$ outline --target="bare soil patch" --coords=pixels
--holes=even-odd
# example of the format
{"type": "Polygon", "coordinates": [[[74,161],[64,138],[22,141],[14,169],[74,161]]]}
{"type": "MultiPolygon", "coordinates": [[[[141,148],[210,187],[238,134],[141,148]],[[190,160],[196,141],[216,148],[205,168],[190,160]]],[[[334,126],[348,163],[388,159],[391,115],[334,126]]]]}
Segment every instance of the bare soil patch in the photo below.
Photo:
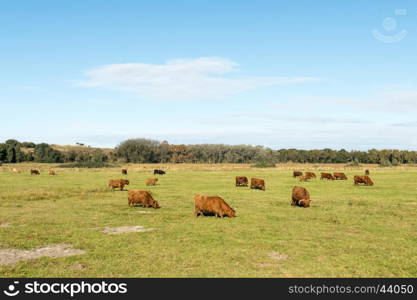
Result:
{"type": "Polygon", "coordinates": [[[65,244],[57,244],[55,245],[50,245],[36,248],[32,250],[8,249],[0,249],[0,264],[5,265],[12,264],[18,262],[18,261],[36,259],[42,257],[55,257],[53,258],[62,257],[83,254],[86,252],[80,249],[74,249],[71,245],[65,244]]]}
{"type": "Polygon", "coordinates": [[[277,252],[272,252],[268,254],[269,257],[274,260],[279,261],[283,261],[288,259],[288,256],[284,254],[281,254],[277,252]]]}
{"type": "Polygon", "coordinates": [[[124,233],[141,232],[145,232],[154,230],[154,228],[146,228],[142,226],[122,226],[118,227],[104,227],[103,232],[110,234],[120,234],[124,233]]]}

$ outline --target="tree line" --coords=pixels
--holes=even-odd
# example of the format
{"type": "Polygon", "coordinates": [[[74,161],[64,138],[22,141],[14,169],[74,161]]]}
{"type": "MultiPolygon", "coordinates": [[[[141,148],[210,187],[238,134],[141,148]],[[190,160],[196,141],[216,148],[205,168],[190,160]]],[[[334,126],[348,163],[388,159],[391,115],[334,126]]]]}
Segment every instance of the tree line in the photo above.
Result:
{"type": "Polygon", "coordinates": [[[345,163],[354,164],[365,163],[378,164],[385,166],[417,163],[417,151],[385,149],[383,150],[371,149],[367,151],[322,149],[316,150],[280,149],[276,150],[261,146],[241,145],[207,144],[186,145],[182,144],[170,144],[166,141],[159,141],[147,139],[130,139],[122,142],[109,152],[99,148],[84,147],[70,147],[64,150],[59,150],[46,143],[37,144],[30,142],[20,142],[16,140],[10,139],[0,144],[0,162],[9,163],[14,163],[28,161],[52,163],[77,162],[109,162],[132,163],[209,163],[213,164],[222,163],[267,163],[272,164],[292,162],[301,163],[345,163]]]}

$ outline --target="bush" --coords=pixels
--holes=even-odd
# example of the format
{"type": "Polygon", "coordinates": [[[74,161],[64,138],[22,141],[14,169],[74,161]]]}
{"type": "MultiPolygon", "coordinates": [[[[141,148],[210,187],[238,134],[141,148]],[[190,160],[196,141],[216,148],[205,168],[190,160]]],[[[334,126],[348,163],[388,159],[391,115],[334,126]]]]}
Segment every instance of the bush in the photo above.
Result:
{"type": "Polygon", "coordinates": [[[272,168],[276,167],[275,163],[271,162],[263,161],[259,161],[261,162],[256,162],[255,164],[251,165],[251,167],[258,168],[272,168]]]}
{"type": "Polygon", "coordinates": [[[388,160],[381,160],[381,162],[379,164],[380,167],[391,167],[392,165],[390,161],[388,160]]]}
{"type": "Polygon", "coordinates": [[[47,163],[54,163],[63,162],[63,156],[61,152],[52,148],[51,146],[45,143],[41,143],[41,144],[36,145],[34,151],[34,159],[36,162],[47,163]]]}
{"type": "Polygon", "coordinates": [[[346,167],[359,167],[360,165],[360,164],[357,160],[353,160],[355,161],[352,161],[347,164],[346,163],[346,167]]]}
{"type": "Polygon", "coordinates": [[[102,168],[117,167],[114,165],[103,162],[92,161],[88,161],[86,162],[78,162],[74,163],[64,164],[57,166],[60,168],[102,168]]]}

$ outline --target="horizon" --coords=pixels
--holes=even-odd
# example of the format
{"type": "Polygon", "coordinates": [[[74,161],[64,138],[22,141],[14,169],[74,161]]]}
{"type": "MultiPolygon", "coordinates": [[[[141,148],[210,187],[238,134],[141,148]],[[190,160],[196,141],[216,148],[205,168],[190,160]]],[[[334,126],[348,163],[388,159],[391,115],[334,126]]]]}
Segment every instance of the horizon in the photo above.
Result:
{"type": "Polygon", "coordinates": [[[15,139],[21,141],[74,146],[77,142],[100,148],[113,148],[123,141],[137,136],[177,144],[214,144],[263,146],[274,150],[283,149],[317,150],[324,149],[358,151],[394,149],[403,150],[417,150],[416,130],[417,94],[417,52],[417,3],[412,1],[380,1],[376,3],[365,3],[356,0],[347,3],[298,1],[288,2],[263,0],[258,2],[222,1],[143,1],[73,1],[64,4],[49,0],[40,2],[4,2],[0,15],[2,46],[0,79],[2,112],[0,140],[15,139]]]}
{"type": "MultiPolygon", "coordinates": [[[[372,150],[383,151],[408,151],[413,152],[417,150],[412,150],[397,148],[385,148],[381,149],[373,148],[361,150],[359,149],[332,148],[313,148],[309,149],[297,148],[273,148],[260,145],[248,144],[220,144],[216,143],[194,144],[181,144],[171,143],[165,140],[164,141],[154,140],[160,143],[166,142],[170,145],[183,145],[187,146],[210,145],[238,146],[260,147],[264,147],[265,149],[269,149],[274,151],[285,150],[317,151],[328,150],[336,151],[340,151],[344,150],[348,152],[356,152],[354,151],[363,152],[368,152],[372,150]]],[[[99,147],[91,145],[80,143],[82,144],[60,144],[50,143],[43,141],[44,142],[23,141],[17,140],[19,143],[32,142],[35,144],[40,144],[45,143],[51,146],[68,147],[79,147],[94,148],[108,150],[114,150],[124,142],[128,140],[142,139],[144,138],[129,138],[124,140],[117,144],[113,147],[99,147]]],[[[7,140],[0,143],[5,143],[7,140]]],[[[17,139],[9,138],[15,140],[17,139]]]]}

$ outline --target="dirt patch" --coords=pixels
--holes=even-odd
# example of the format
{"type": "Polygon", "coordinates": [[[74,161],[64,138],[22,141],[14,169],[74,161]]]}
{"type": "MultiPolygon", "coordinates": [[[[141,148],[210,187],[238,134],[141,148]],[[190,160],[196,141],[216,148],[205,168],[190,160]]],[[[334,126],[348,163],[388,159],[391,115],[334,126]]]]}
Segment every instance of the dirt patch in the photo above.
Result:
{"type": "Polygon", "coordinates": [[[142,226],[122,226],[118,227],[104,227],[103,232],[110,234],[120,234],[124,233],[141,232],[145,232],[154,230],[154,228],[146,228],[142,226]]]}
{"type": "Polygon", "coordinates": [[[57,244],[55,245],[50,245],[36,248],[32,250],[8,249],[0,249],[0,264],[4,265],[11,264],[18,262],[18,261],[36,259],[42,257],[55,257],[53,258],[62,257],[83,254],[86,252],[80,249],[74,249],[71,245],[65,244],[57,244]]]}
{"type": "Polygon", "coordinates": [[[0,226],[0,228],[13,227],[11,226],[19,227],[26,226],[25,224],[13,225],[15,224],[9,223],[1,223],[0,226]]]}
{"type": "Polygon", "coordinates": [[[288,259],[288,256],[284,254],[281,254],[277,252],[270,252],[272,253],[268,253],[269,258],[275,261],[276,262],[269,263],[271,262],[265,263],[263,263],[257,264],[261,267],[280,267],[280,262],[288,259]]]}
{"type": "Polygon", "coordinates": [[[279,261],[284,261],[288,259],[288,256],[284,254],[281,254],[277,252],[272,252],[268,254],[269,257],[274,260],[279,261]]]}
{"type": "Polygon", "coordinates": [[[77,264],[71,265],[69,268],[72,270],[77,270],[77,271],[86,269],[86,265],[78,263],[77,264]]]}
{"type": "Polygon", "coordinates": [[[150,214],[153,212],[149,211],[137,211],[134,213],[143,214],[150,214]]]}

